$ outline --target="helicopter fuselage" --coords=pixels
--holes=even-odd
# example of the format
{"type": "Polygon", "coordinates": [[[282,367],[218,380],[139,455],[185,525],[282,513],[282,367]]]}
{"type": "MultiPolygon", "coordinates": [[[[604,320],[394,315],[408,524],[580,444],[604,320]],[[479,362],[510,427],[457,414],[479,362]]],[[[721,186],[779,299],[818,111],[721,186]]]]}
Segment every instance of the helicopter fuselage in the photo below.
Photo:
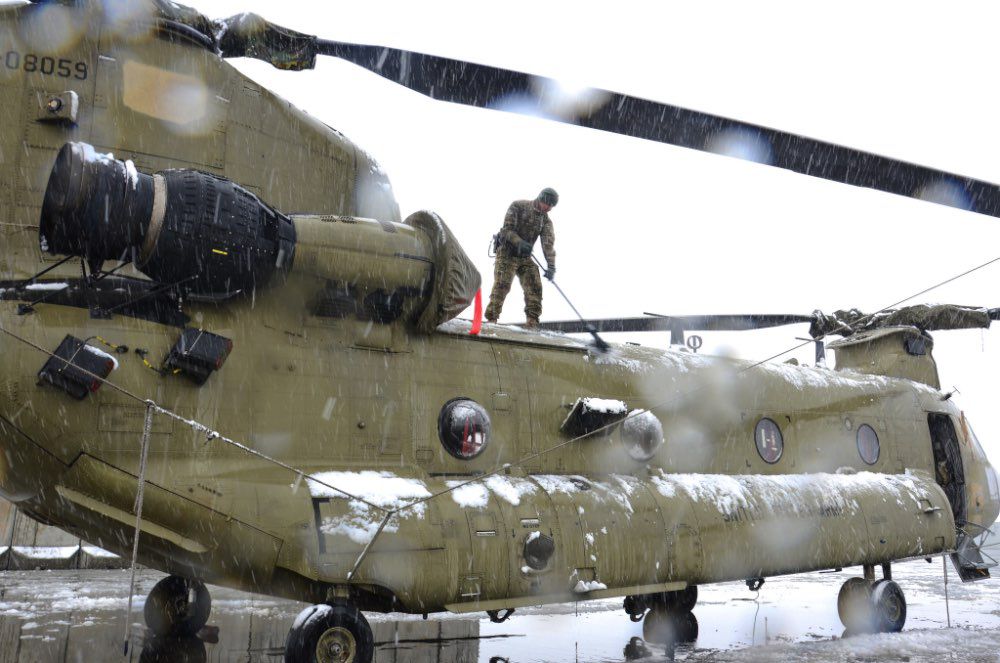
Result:
{"type": "MultiPolygon", "coordinates": [[[[928,416],[946,416],[957,433],[965,479],[965,513],[969,521],[991,523],[998,510],[992,472],[955,404],[931,388],[906,380],[785,365],[761,365],[627,345],[601,356],[574,340],[488,325],[478,337],[457,321],[426,337],[378,323],[277,314],[293,304],[277,289],[228,307],[190,305],[189,312],[205,326],[235,339],[227,364],[202,386],[151,371],[134,353],[122,354],[108,385],[79,402],[36,379],[46,355],[5,336],[1,361],[6,389],[1,411],[7,461],[2,490],[30,512],[122,554],[130,548],[146,398],[180,416],[156,415],[151,429],[140,560],[155,568],[272,594],[320,600],[332,587],[351,592],[364,607],[420,612],[491,609],[538,602],[666,591],[692,584],[884,562],[939,553],[955,547],[954,509],[937,481],[928,416]],[[589,397],[622,401],[630,411],[648,409],[662,422],[665,442],[648,463],[632,459],[621,430],[572,440],[560,429],[576,400],[589,397]],[[440,442],[439,417],[443,405],[460,396],[484,405],[493,426],[487,448],[470,461],[450,456],[440,442]],[[508,465],[495,476],[445,493],[391,518],[350,582],[347,577],[384,514],[184,422],[205,423],[223,435],[382,507],[396,508],[508,465]],[[776,423],[783,439],[780,458],[769,464],[759,453],[754,430],[764,417],[776,423]],[[553,540],[555,550],[540,570],[525,561],[526,539],[543,534],[553,540]],[[879,436],[879,456],[871,466],[860,457],[856,433],[866,424],[879,436]]],[[[39,305],[34,313],[18,317],[15,302],[3,302],[2,325],[42,348],[55,348],[66,334],[140,346],[154,356],[167,353],[177,330],[137,319],[93,320],[85,308],[39,305]]]]}
{"type": "Polygon", "coordinates": [[[0,294],[0,493],[33,515],[120,554],[131,551],[142,442],[149,441],[138,560],[151,567],[230,586],[317,602],[348,596],[364,608],[415,612],[489,610],[543,602],[662,592],[691,585],[930,556],[956,547],[956,525],[993,523],[1000,508],[996,477],[958,407],[932,387],[907,379],[817,368],[751,363],[623,345],[603,355],[570,338],[489,325],[475,336],[463,322],[450,321],[431,333],[416,333],[403,319],[387,322],[312,303],[323,278],[315,273],[294,274],[248,296],[215,301],[181,300],[171,320],[114,312],[114,300],[129,301],[128,281],[108,278],[100,315],[92,315],[92,288],[72,261],[37,282],[30,277],[55,264],[38,239],[44,187],[59,148],[78,140],[132,161],[141,172],[187,167],[229,178],[281,210],[372,219],[387,233],[406,233],[385,175],[362,149],[240,74],[218,55],[161,26],[140,33],[109,23],[95,7],[54,4],[0,9],[0,272],[9,292],[0,294]],[[107,383],[80,400],[39,379],[39,372],[68,334],[116,358],[107,383]],[[200,385],[161,367],[187,324],[233,341],[225,362],[200,385]],[[636,460],[619,418],[572,433],[568,426],[586,398],[607,407],[600,415],[653,413],[664,437],[648,459],[636,460]],[[474,457],[457,457],[442,445],[442,410],[456,399],[475,402],[487,415],[491,431],[474,457]],[[19,305],[62,289],[81,293],[79,301],[52,299],[25,309],[19,305]],[[149,403],[156,403],[150,431],[143,435],[149,403]],[[865,425],[877,438],[858,438],[865,425]]]}

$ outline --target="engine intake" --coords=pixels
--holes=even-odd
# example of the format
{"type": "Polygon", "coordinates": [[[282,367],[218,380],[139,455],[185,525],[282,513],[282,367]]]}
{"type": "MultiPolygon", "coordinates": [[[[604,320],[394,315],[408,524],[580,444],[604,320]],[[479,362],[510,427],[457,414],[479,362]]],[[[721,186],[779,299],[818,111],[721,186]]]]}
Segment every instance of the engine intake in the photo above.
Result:
{"type": "Polygon", "coordinates": [[[96,270],[104,260],[131,260],[144,274],[161,283],[176,284],[186,292],[209,296],[226,296],[265,286],[275,272],[287,271],[293,262],[296,239],[295,227],[291,220],[259,200],[253,193],[226,179],[194,170],[166,170],[151,176],[138,172],[132,164],[96,152],[89,144],[67,143],[59,152],[46,188],[40,224],[40,248],[50,254],[80,255],[96,270]]]}

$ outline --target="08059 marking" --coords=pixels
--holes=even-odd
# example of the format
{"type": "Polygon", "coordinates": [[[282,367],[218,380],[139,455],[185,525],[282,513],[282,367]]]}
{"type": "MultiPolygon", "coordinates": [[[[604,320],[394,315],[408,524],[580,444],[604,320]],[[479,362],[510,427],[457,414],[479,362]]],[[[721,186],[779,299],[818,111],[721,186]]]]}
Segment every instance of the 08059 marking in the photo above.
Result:
{"type": "Polygon", "coordinates": [[[23,54],[14,50],[9,50],[4,54],[3,63],[6,69],[23,71],[27,73],[41,73],[45,75],[54,75],[65,78],[74,78],[78,80],[86,80],[89,73],[88,66],[86,62],[48,56],[42,56],[32,53],[23,54]]]}

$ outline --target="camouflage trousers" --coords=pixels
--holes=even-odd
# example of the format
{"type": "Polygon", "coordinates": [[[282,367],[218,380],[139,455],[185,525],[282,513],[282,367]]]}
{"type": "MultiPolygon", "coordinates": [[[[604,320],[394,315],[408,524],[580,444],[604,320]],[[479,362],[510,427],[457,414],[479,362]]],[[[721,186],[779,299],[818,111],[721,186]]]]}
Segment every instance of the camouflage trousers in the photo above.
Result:
{"type": "Polygon", "coordinates": [[[485,312],[485,318],[493,320],[497,319],[501,312],[505,299],[509,292],[515,275],[517,276],[524,294],[525,302],[524,312],[528,320],[538,320],[542,311],[542,282],[540,273],[538,268],[531,258],[517,258],[499,255],[495,259],[494,283],[490,298],[489,304],[485,312]]]}

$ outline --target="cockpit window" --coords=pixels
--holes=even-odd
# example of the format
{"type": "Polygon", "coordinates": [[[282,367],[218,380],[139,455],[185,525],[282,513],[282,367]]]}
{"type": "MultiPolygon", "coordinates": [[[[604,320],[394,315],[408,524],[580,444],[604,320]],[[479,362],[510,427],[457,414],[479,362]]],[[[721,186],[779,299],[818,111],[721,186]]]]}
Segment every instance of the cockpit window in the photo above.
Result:
{"type": "Polygon", "coordinates": [[[395,199],[390,181],[386,173],[371,156],[359,148],[357,151],[354,215],[397,223],[401,221],[398,203],[395,199]]]}
{"type": "Polygon", "coordinates": [[[987,466],[986,471],[988,487],[991,499],[995,502],[1000,502],[1000,485],[998,485],[998,478],[996,472],[992,466],[987,466]]]}
{"type": "Polygon", "coordinates": [[[976,454],[978,454],[981,458],[986,459],[987,457],[968,419],[963,412],[961,416],[961,425],[967,439],[971,444],[976,454]]]}

